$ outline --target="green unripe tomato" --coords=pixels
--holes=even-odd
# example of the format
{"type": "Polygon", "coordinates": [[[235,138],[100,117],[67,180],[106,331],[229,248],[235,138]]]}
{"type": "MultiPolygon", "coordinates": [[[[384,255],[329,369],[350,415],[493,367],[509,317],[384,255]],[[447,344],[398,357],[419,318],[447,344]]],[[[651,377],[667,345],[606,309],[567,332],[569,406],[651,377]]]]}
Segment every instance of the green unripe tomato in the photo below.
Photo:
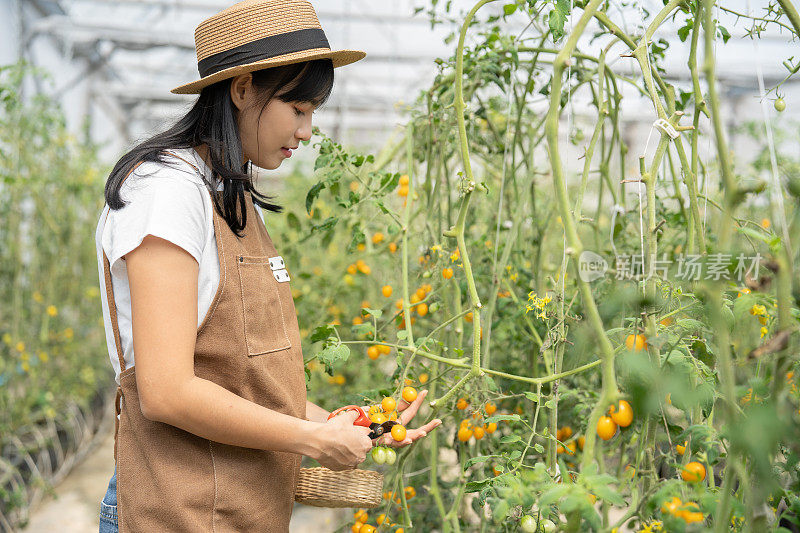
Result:
{"type": "Polygon", "coordinates": [[[376,464],[384,464],[386,461],[386,450],[382,447],[377,447],[372,450],[372,457],[376,464]]]}
{"type": "Polygon", "coordinates": [[[396,460],[396,453],[394,449],[390,448],[386,448],[385,453],[385,464],[390,465],[391,465],[395,464],[396,460]]]}
{"type": "Polygon", "coordinates": [[[544,520],[543,522],[543,526],[542,528],[545,533],[551,533],[556,531],[557,529],[557,525],[553,522],[549,520],[544,520]]]}
{"type": "Polygon", "coordinates": [[[520,520],[520,526],[522,530],[527,533],[535,533],[537,530],[537,523],[534,517],[530,515],[524,515],[520,520]]]}
{"type": "Polygon", "coordinates": [[[786,106],[785,100],[782,98],[777,98],[774,102],[774,106],[775,110],[779,112],[783,112],[785,110],[786,106]]]}
{"type": "Polygon", "coordinates": [[[431,271],[427,270],[424,273],[423,271],[422,277],[426,279],[431,277],[432,274],[431,271]]]}
{"type": "Polygon", "coordinates": [[[439,303],[437,302],[433,302],[429,307],[429,312],[432,313],[436,312],[439,308],[439,303]]]}

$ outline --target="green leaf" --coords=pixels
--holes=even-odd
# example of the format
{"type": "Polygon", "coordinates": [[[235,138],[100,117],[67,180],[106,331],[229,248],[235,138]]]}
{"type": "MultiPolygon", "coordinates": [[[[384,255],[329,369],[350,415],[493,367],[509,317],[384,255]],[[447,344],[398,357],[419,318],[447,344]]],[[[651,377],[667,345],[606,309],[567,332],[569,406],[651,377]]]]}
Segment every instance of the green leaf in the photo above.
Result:
{"type": "Polygon", "coordinates": [[[539,394],[530,392],[524,392],[525,397],[531,401],[535,403],[538,403],[540,399],[539,394]]]}
{"type": "Polygon", "coordinates": [[[408,334],[408,332],[404,329],[402,330],[398,330],[397,335],[397,339],[399,340],[403,340],[407,338],[408,334]]]}
{"type": "Polygon", "coordinates": [[[289,228],[295,231],[301,231],[301,224],[299,219],[294,213],[290,212],[287,215],[287,224],[289,228]]]}
{"type": "Polygon", "coordinates": [[[493,478],[488,478],[483,480],[477,481],[471,481],[466,484],[465,492],[469,493],[472,492],[477,492],[481,490],[486,486],[491,486],[494,480],[493,478]]]}
{"type": "Polygon", "coordinates": [[[550,505],[554,504],[560,500],[569,490],[570,486],[562,484],[554,487],[544,492],[539,499],[538,504],[539,508],[542,509],[546,508],[550,505]]]}
{"type": "Polygon", "coordinates": [[[338,217],[328,217],[326,220],[319,224],[312,226],[311,230],[312,232],[319,231],[324,231],[333,228],[339,220],[338,217]]]}
{"type": "Polygon", "coordinates": [[[504,436],[500,439],[500,443],[502,444],[506,444],[521,441],[521,437],[517,435],[508,435],[504,436]]]}
{"type": "Polygon", "coordinates": [[[491,459],[491,456],[478,456],[468,459],[465,463],[465,468],[469,467],[475,464],[485,462],[491,459]]]}
{"type": "Polygon", "coordinates": [[[550,13],[548,23],[549,26],[553,35],[553,39],[556,40],[560,39],[564,33],[564,25],[569,14],[570,4],[568,0],[556,0],[554,8],[550,13]]]}
{"type": "Polygon", "coordinates": [[[731,36],[728,30],[724,27],[720,25],[718,25],[718,30],[722,38],[724,43],[727,43],[731,36]]]}
{"type": "Polygon", "coordinates": [[[354,334],[359,335],[363,335],[367,334],[368,335],[373,333],[373,325],[370,323],[364,323],[360,324],[356,324],[351,326],[351,330],[354,334]]]}
{"type": "Polygon", "coordinates": [[[494,415],[489,417],[485,419],[484,423],[488,424],[493,422],[506,421],[520,421],[521,419],[518,414],[500,414],[494,415]]]}
{"type": "Polygon", "coordinates": [[[534,445],[534,449],[537,453],[541,453],[540,454],[544,452],[544,448],[541,444],[537,443],[534,445]]]}
{"type": "Polygon", "coordinates": [[[545,403],[545,407],[552,410],[553,408],[554,410],[557,406],[557,403],[555,399],[550,399],[545,403]]]}
{"type": "Polygon", "coordinates": [[[324,181],[320,181],[311,188],[307,194],[305,204],[306,209],[309,214],[311,213],[312,204],[324,187],[325,188],[326,184],[324,181]]]}
{"type": "Polygon", "coordinates": [[[518,6],[515,4],[507,4],[503,6],[504,16],[508,16],[512,14],[516,11],[518,6]]]}
{"type": "Polygon", "coordinates": [[[362,308],[362,314],[365,313],[373,315],[376,319],[380,319],[382,315],[382,311],[368,308],[364,307],[366,308],[362,308]]]}
{"type": "Polygon", "coordinates": [[[611,488],[609,484],[598,484],[591,487],[592,492],[599,498],[619,506],[623,506],[627,503],[618,492],[611,488]]]}
{"type": "Polygon", "coordinates": [[[335,331],[334,327],[330,325],[327,324],[316,327],[310,336],[309,339],[310,342],[316,342],[327,339],[329,336],[334,335],[335,331]]]}
{"type": "Polygon", "coordinates": [[[522,453],[520,450],[513,450],[508,456],[508,460],[512,461],[517,459],[521,457],[522,453]]]}
{"type": "Polygon", "coordinates": [[[348,346],[343,344],[338,344],[338,345],[327,347],[318,354],[319,361],[327,366],[340,361],[345,361],[349,358],[350,350],[348,346]]]}
{"type": "Polygon", "coordinates": [[[686,40],[693,28],[693,19],[687,19],[686,24],[682,27],[678,29],[677,34],[680,40],[683,42],[686,40]]]}
{"type": "Polygon", "coordinates": [[[332,158],[332,154],[323,154],[318,156],[315,162],[314,171],[318,170],[320,168],[327,166],[332,158]]]}

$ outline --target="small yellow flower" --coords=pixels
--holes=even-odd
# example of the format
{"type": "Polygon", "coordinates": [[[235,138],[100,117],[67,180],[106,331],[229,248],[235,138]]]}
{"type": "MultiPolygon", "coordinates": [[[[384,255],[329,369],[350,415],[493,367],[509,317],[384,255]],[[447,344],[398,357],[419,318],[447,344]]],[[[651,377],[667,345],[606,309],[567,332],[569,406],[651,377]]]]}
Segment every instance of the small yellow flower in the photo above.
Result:
{"type": "Polygon", "coordinates": [[[49,305],[46,310],[47,314],[52,317],[56,316],[58,312],[57,308],[53,305],[49,305]]]}
{"type": "Polygon", "coordinates": [[[511,273],[510,278],[511,280],[516,282],[518,278],[518,274],[516,272],[512,274],[511,273]]]}
{"type": "Polygon", "coordinates": [[[31,368],[28,362],[27,361],[23,361],[25,362],[22,362],[21,366],[24,372],[29,372],[31,368]]]}
{"type": "Polygon", "coordinates": [[[762,338],[767,335],[768,331],[767,328],[762,326],[760,329],[760,337],[762,338]]]}
{"type": "Polygon", "coordinates": [[[25,346],[24,342],[20,341],[18,341],[15,347],[18,352],[24,352],[25,348],[25,346]]]}
{"type": "Polygon", "coordinates": [[[74,332],[72,328],[68,327],[66,327],[63,333],[66,339],[70,340],[71,339],[74,337],[74,332]]]}
{"type": "Polygon", "coordinates": [[[43,351],[37,354],[41,362],[46,362],[49,360],[49,356],[47,352],[43,352],[43,351]]]}
{"type": "Polygon", "coordinates": [[[451,262],[456,262],[459,258],[460,254],[458,249],[456,249],[450,256],[451,262]]]}
{"type": "Polygon", "coordinates": [[[94,286],[90,286],[85,289],[85,294],[87,298],[92,299],[96,298],[99,296],[100,292],[99,288],[94,286]]]}
{"type": "Polygon", "coordinates": [[[10,334],[8,333],[4,333],[2,336],[2,340],[6,345],[10,345],[12,342],[12,338],[10,334]]]}
{"type": "Polygon", "coordinates": [[[766,313],[766,309],[764,305],[756,304],[754,304],[751,309],[750,312],[753,316],[763,315],[766,313]]]}
{"type": "Polygon", "coordinates": [[[43,295],[38,291],[34,291],[34,292],[32,295],[33,299],[37,302],[40,303],[43,301],[43,295]]]}

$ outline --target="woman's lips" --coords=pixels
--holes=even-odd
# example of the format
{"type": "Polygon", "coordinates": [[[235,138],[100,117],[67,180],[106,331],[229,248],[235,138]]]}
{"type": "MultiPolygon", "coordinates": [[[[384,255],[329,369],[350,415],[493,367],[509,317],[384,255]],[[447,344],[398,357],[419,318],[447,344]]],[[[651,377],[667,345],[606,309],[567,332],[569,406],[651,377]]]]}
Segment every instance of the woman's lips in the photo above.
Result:
{"type": "Polygon", "coordinates": [[[291,157],[292,153],[291,150],[288,149],[284,147],[282,147],[281,150],[284,156],[287,158],[291,157]]]}

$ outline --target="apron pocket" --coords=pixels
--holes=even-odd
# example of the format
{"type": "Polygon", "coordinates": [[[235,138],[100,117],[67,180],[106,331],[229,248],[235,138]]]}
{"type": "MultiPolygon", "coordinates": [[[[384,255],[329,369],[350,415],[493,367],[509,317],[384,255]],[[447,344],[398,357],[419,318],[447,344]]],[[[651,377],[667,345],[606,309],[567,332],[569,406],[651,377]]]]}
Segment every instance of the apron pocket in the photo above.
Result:
{"type": "Polygon", "coordinates": [[[291,347],[285,322],[282,303],[277,284],[266,256],[237,256],[237,264],[241,289],[241,298],[243,307],[245,336],[249,356],[261,355],[287,349],[291,347]]]}

